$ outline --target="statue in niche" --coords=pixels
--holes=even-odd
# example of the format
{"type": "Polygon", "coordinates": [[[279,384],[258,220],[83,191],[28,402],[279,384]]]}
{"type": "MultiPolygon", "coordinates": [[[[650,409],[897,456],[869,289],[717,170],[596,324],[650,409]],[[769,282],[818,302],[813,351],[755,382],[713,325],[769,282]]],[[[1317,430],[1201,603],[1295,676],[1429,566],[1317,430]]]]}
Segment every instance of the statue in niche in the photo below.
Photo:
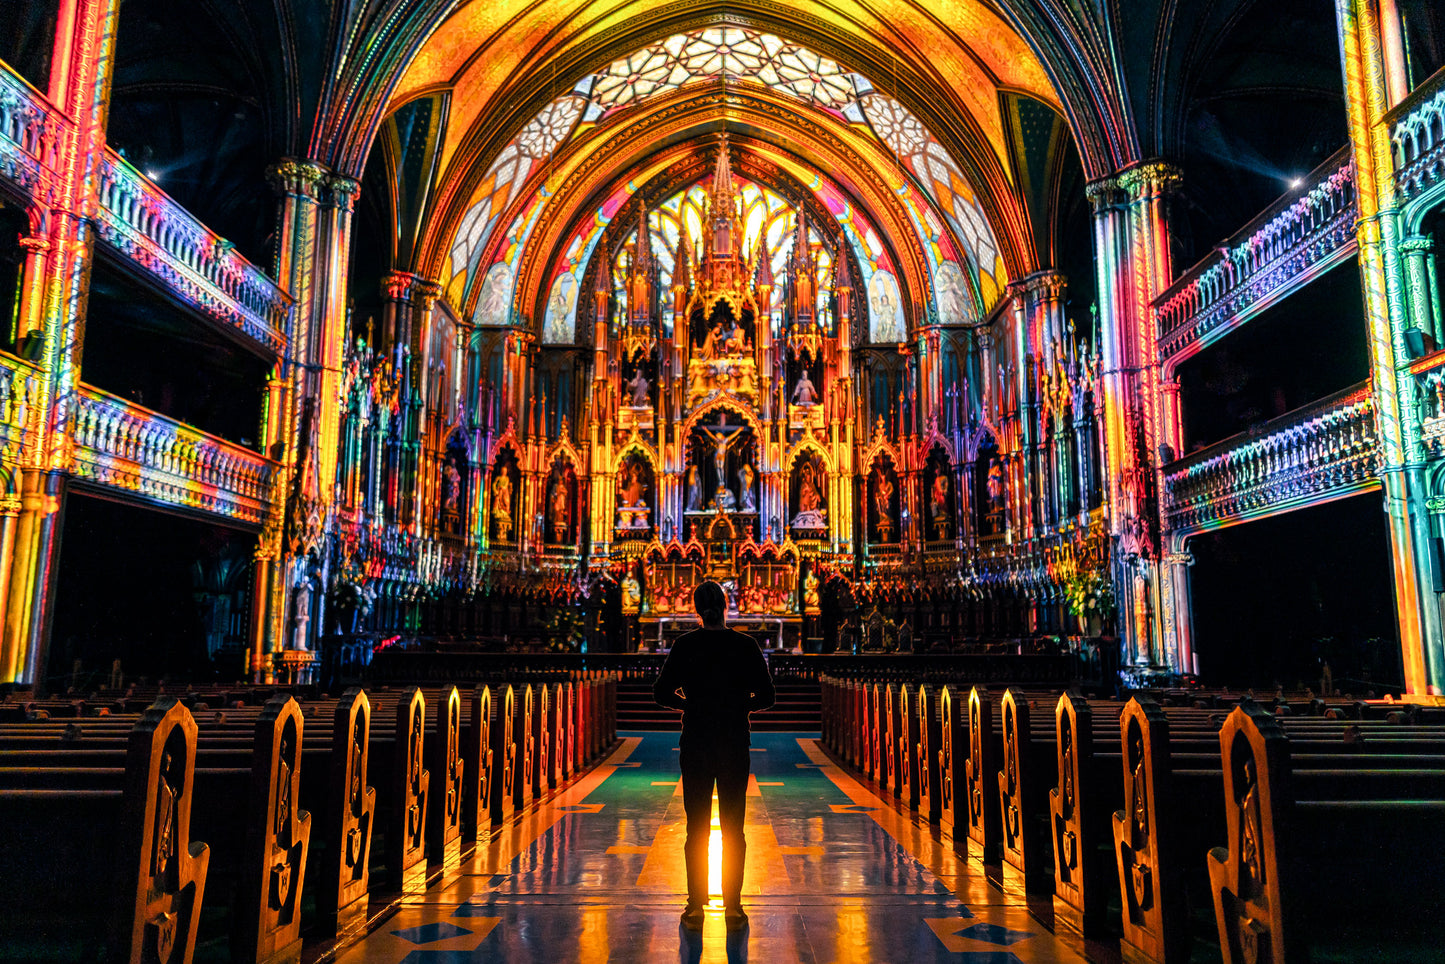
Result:
{"type": "Polygon", "coordinates": [[[453,459],[448,458],[443,465],[443,506],[445,514],[452,515],[457,514],[461,477],[453,459]]]}
{"type": "Polygon", "coordinates": [[[510,542],[513,525],[512,508],[512,481],[507,470],[504,468],[499,470],[492,484],[492,513],[498,540],[510,542]]]}
{"type": "Polygon", "coordinates": [[[1005,489],[1005,482],[1002,464],[995,458],[990,460],[990,464],[986,480],[986,487],[991,513],[1001,513],[1003,508],[1005,489]]]}
{"type": "Polygon", "coordinates": [[[743,354],[749,351],[749,347],[745,330],[738,323],[734,321],[731,328],[728,332],[724,344],[723,353],[728,356],[743,354]]]}
{"type": "Polygon", "coordinates": [[[650,508],[646,499],[648,484],[644,476],[644,470],[641,460],[635,457],[626,463],[618,478],[620,505],[618,516],[618,528],[645,530],[650,527],[649,514],[650,508]]]}
{"type": "Polygon", "coordinates": [[[626,386],[630,393],[629,400],[630,407],[637,408],[648,408],[651,404],[649,396],[650,383],[639,366],[632,379],[627,382],[626,386]]]}
{"type": "Polygon", "coordinates": [[[790,524],[795,527],[809,529],[820,529],[826,527],[826,511],[823,506],[822,491],[823,482],[822,471],[814,459],[806,459],[799,470],[798,511],[790,524]]]}
{"type": "Polygon", "coordinates": [[[640,611],[641,605],[641,586],[635,575],[629,570],[621,582],[622,596],[622,612],[629,614],[634,614],[640,611]]]}
{"type": "Polygon", "coordinates": [[[874,469],[874,497],[877,516],[877,529],[880,539],[885,542],[892,541],[892,532],[894,525],[891,502],[894,491],[894,484],[881,465],[874,469]]]}
{"type": "Polygon", "coordinates": [[[932,487],[930,505],[930,511],[936,538],[943,539],[948,537],[951,524],[948,505],[950,483],[948,474],[946,470],[938,469],[935,474],[932,487]]]}
{"type": "Polygon", "coordinates": [[[571,520],[571,504],[568,481],[564,470],[559,465],[553,472],[548,510],[549,522],[553,535],[554,542],[561,543],[566,542],[571,520]]]}
{"type": "Polygon", "coordinates": [[[739,484],[739,507],[741,511],[747,512],[756,511],[756,498],[754,488],[756,477],[756,472],[748,462],[744,462],[737,472],[739,484]]]}
{"type": "Polygon", "coordinates": [[[722,326],[718,324],[710,327],[698,351],[698,359],[705,361],[710,361],[716,359],[718,352],[718,339],[722,332],[722,326]]]}
{"type": "Polygon", "coordinates": [[[809,571],[804,580],[804,606],[805,612],[816,613],[820,611],[820,602],[819,581],[813,572],[809,571]]]}
{"type": "Polygon", "coordinates": [[[795,387],[791,400],[791,404],[796,405],[808,406],[815,405],[818,400],[816,389],[805,368],[801,374],[798,382],[795,387]]]}
{"type": "Polygon", "coordinates": [[[726,465],[727,455],[734,442],[742,437],[743,426],[730,427],[727,422],[727,414],[725,410],[720,416],[718,425],[713,428],[699,424],[698,429],[713,443],[713,458],[717,483],[717,489],[714,495],[714,505],[725,511],[731,510],[736,502],[734,495],[726,485],[726,465]]]}
{"type": "Polygon", "coordinates": [[[700,471],[698,465],[694,464],[689,466],[686,477],[687,499],[685,511],[690,512],[702,512],[702,487],[700,471]]]}

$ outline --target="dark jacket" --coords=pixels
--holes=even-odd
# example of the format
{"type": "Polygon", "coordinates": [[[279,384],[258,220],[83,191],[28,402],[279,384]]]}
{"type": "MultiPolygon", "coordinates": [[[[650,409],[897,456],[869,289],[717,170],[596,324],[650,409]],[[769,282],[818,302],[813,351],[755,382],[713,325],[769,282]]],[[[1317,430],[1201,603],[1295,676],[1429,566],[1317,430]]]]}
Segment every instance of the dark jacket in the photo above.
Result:
{"type": "Polygon", "coordinates": [[[654,685],[654,698],[660,705],[683,710],[682,745],[734,741],[749,742],[748,713],[773,706],[775,691],[765,659],[753,637],[728,629],[705,629],[683,634],[674,644],[654,685]]]}

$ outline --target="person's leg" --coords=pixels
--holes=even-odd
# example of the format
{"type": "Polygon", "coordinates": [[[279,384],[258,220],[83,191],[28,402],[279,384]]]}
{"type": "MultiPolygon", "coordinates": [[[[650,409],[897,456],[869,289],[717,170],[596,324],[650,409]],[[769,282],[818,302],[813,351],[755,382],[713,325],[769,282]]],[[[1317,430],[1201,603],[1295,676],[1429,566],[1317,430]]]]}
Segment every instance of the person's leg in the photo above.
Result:
{"type": "Polygon", "coordinates": [[[711,804],[715,774],[711,754],[696,748],[686,748],[680,754],[681,775],[687,832],[684,847],[688,887],[688,908],[701,908],[708,901],[708,851],[711,816],[711,804]]]}
{"type": "Polygon", "coordinates": [[[745,803],[750,765],[749,750],[745,743],[737,747],[730,748],[719,763],[717,780],[722,851],[721,863],[722,891],[725,906],[730,910],[740,910],[746,847],[744,832],[745,803]]]}

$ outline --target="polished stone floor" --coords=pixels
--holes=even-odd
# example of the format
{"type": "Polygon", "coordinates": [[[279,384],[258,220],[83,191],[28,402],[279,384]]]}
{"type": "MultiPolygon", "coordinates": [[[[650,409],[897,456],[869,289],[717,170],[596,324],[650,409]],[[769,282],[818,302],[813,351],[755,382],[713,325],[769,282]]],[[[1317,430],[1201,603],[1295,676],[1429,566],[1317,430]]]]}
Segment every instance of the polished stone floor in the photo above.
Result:
{"type": "MultiPolygon", "coordinates": [[[[675,733],[631,733],[608,760],[546,803],[529,811],[426,893],[406,902],[394,916],[339,958],[340,964],[448,964],[464,962],[702,962],[749,961],[771,964],[900,964],[904,962],[965,962],[971,964],[1082,962],[1080,943],[1056,937],[1028,914],[1019,881],[989,882],[976,861],[961,862],[917,824],[830,763],[809,734],[754,734],[746,829],[749,851],[743,899],[752,919],[746,932],[726,933],[719,901],[710,907],[701,936],[678,924],[686,889],[683,856],[684,822],[675,733]]],[[[717,850],[714,830],[712,881],[717,890],[717,850]]]]}

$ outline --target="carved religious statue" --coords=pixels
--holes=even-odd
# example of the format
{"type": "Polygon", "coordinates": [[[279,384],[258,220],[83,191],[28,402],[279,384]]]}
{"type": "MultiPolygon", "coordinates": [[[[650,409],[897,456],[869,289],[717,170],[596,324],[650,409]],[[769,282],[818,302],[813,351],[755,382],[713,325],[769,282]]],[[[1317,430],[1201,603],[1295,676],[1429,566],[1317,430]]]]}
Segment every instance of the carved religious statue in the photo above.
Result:
{"type": "Polygon", "coordinates": [[[816,614],[820,612],[820,602],[819,581],[813,572],[809,571],[804,580],[804,612],[810,614],[816,614]]]}
{"type": "Polygon", "coordinates": [[[553,472],[548,510],[549,521],[555,543],[566,543],[571,521],[571,507],[569,495],[569,487],[565,472],[560,467],[553,472]]]}
{"type": "Polygon", "coordinates": [[[507,470],[504,468],[499,470],[492,485],[492,516],[495,524],[498,541],[509,542],[513,525],[512,506],[512,481],[507,470]]]}
{"type": "Polygon", "coordinates": [[[626,383],[626,387],[629,391],[629,405],[634,408],[645,408],[650,406],[649,390],[651,385],[639,366],[631,380],[626,383]]]}
{"type": "Polygon", "coordinates": [[[742,437],[743,426],[730,427],[727,422],[727,414],[725,410],[720,416],[718,425],[714,428],[698,424],[698,429],[712,442],[715,473],[717,480],[717,489],[714,494],[713,505],[725,511],[732,510],[736,503],[735,497],[726,484],[727,473],[726,468],[727,454],[734,443],[742,437]]]}
{"type": "Polygon", "coordinates": [[[986,489],[990,506],[990,513],[1002,512],[1005,490],[1005,481],[1002,467],[998,459],[991,459],[986,481],[986,489]]]}
{"type": "Polygon", "coordinates": [[[945,539],[949,536],[951,521],[948,503],[950,482],[947,471],[940,469],[935,474],[932,487],[930,503],[930,513],[936,539],[945,539]]]}
{"type": "Polygon", "coordinates": [[[643,466],[639,460],[634,459],[626,464],[618,478],[620,505],[618,513],[618,528],[645,530],[650,527],[649,512],[646,496],[648,485],[644,478],[643,466]]]}
{"type": "Polygon", "coordinates": [[[745,512],[756,511],[756,501],[755,490],[756,472],[748,462],[744,462],[739,469],[737,474],[739,485],[739,510],[745,512]]]}
{"type": "Polygon", "coordinates": [[[892,502],[894,484],[881,465],[874,469],[874,498],[877,515],[877,529],[880,540],[884,542],[892,541],[892,532],[894,525],[892,502]]]}
{"type": "Polygon", "coordinates": [[[808,406],[816,404],[818,399],[816,389],[809,377],[808,372],[804,368],[795,387],[791,400],[791,404],[808,406]]]}
{"type": "Polygon", "coordinates": [[[445,462],[443,468],[443,500],[444,512],[449,515],[455,515],[458,510],[461,477],[453,459],[449,458],[445,462]]]}
{"type": "Polygon", "coordinates": [[[798,528],[809,529],[821,529],[826,527],[826,510],[823,505],[822,493],[823,479],[821,470],[813,459],[806,459],[799,470],[798,512],[792,520],[791,525],[798,528]]]}
{"type": "Polygon", "coordinates": [[[621,584],[622,596],[622,611],[627,614],[634,614],[640,612],[641,602],[641,586],[635,575],[630,570],[624,577],[621,584]]]}
{"type": "Polygon", "coordinates": [[[687,495],[685,511],[690,512],[702,512],[702,488],[700,468],[695,464],[688,466],[686,477],[687,495]]]}

